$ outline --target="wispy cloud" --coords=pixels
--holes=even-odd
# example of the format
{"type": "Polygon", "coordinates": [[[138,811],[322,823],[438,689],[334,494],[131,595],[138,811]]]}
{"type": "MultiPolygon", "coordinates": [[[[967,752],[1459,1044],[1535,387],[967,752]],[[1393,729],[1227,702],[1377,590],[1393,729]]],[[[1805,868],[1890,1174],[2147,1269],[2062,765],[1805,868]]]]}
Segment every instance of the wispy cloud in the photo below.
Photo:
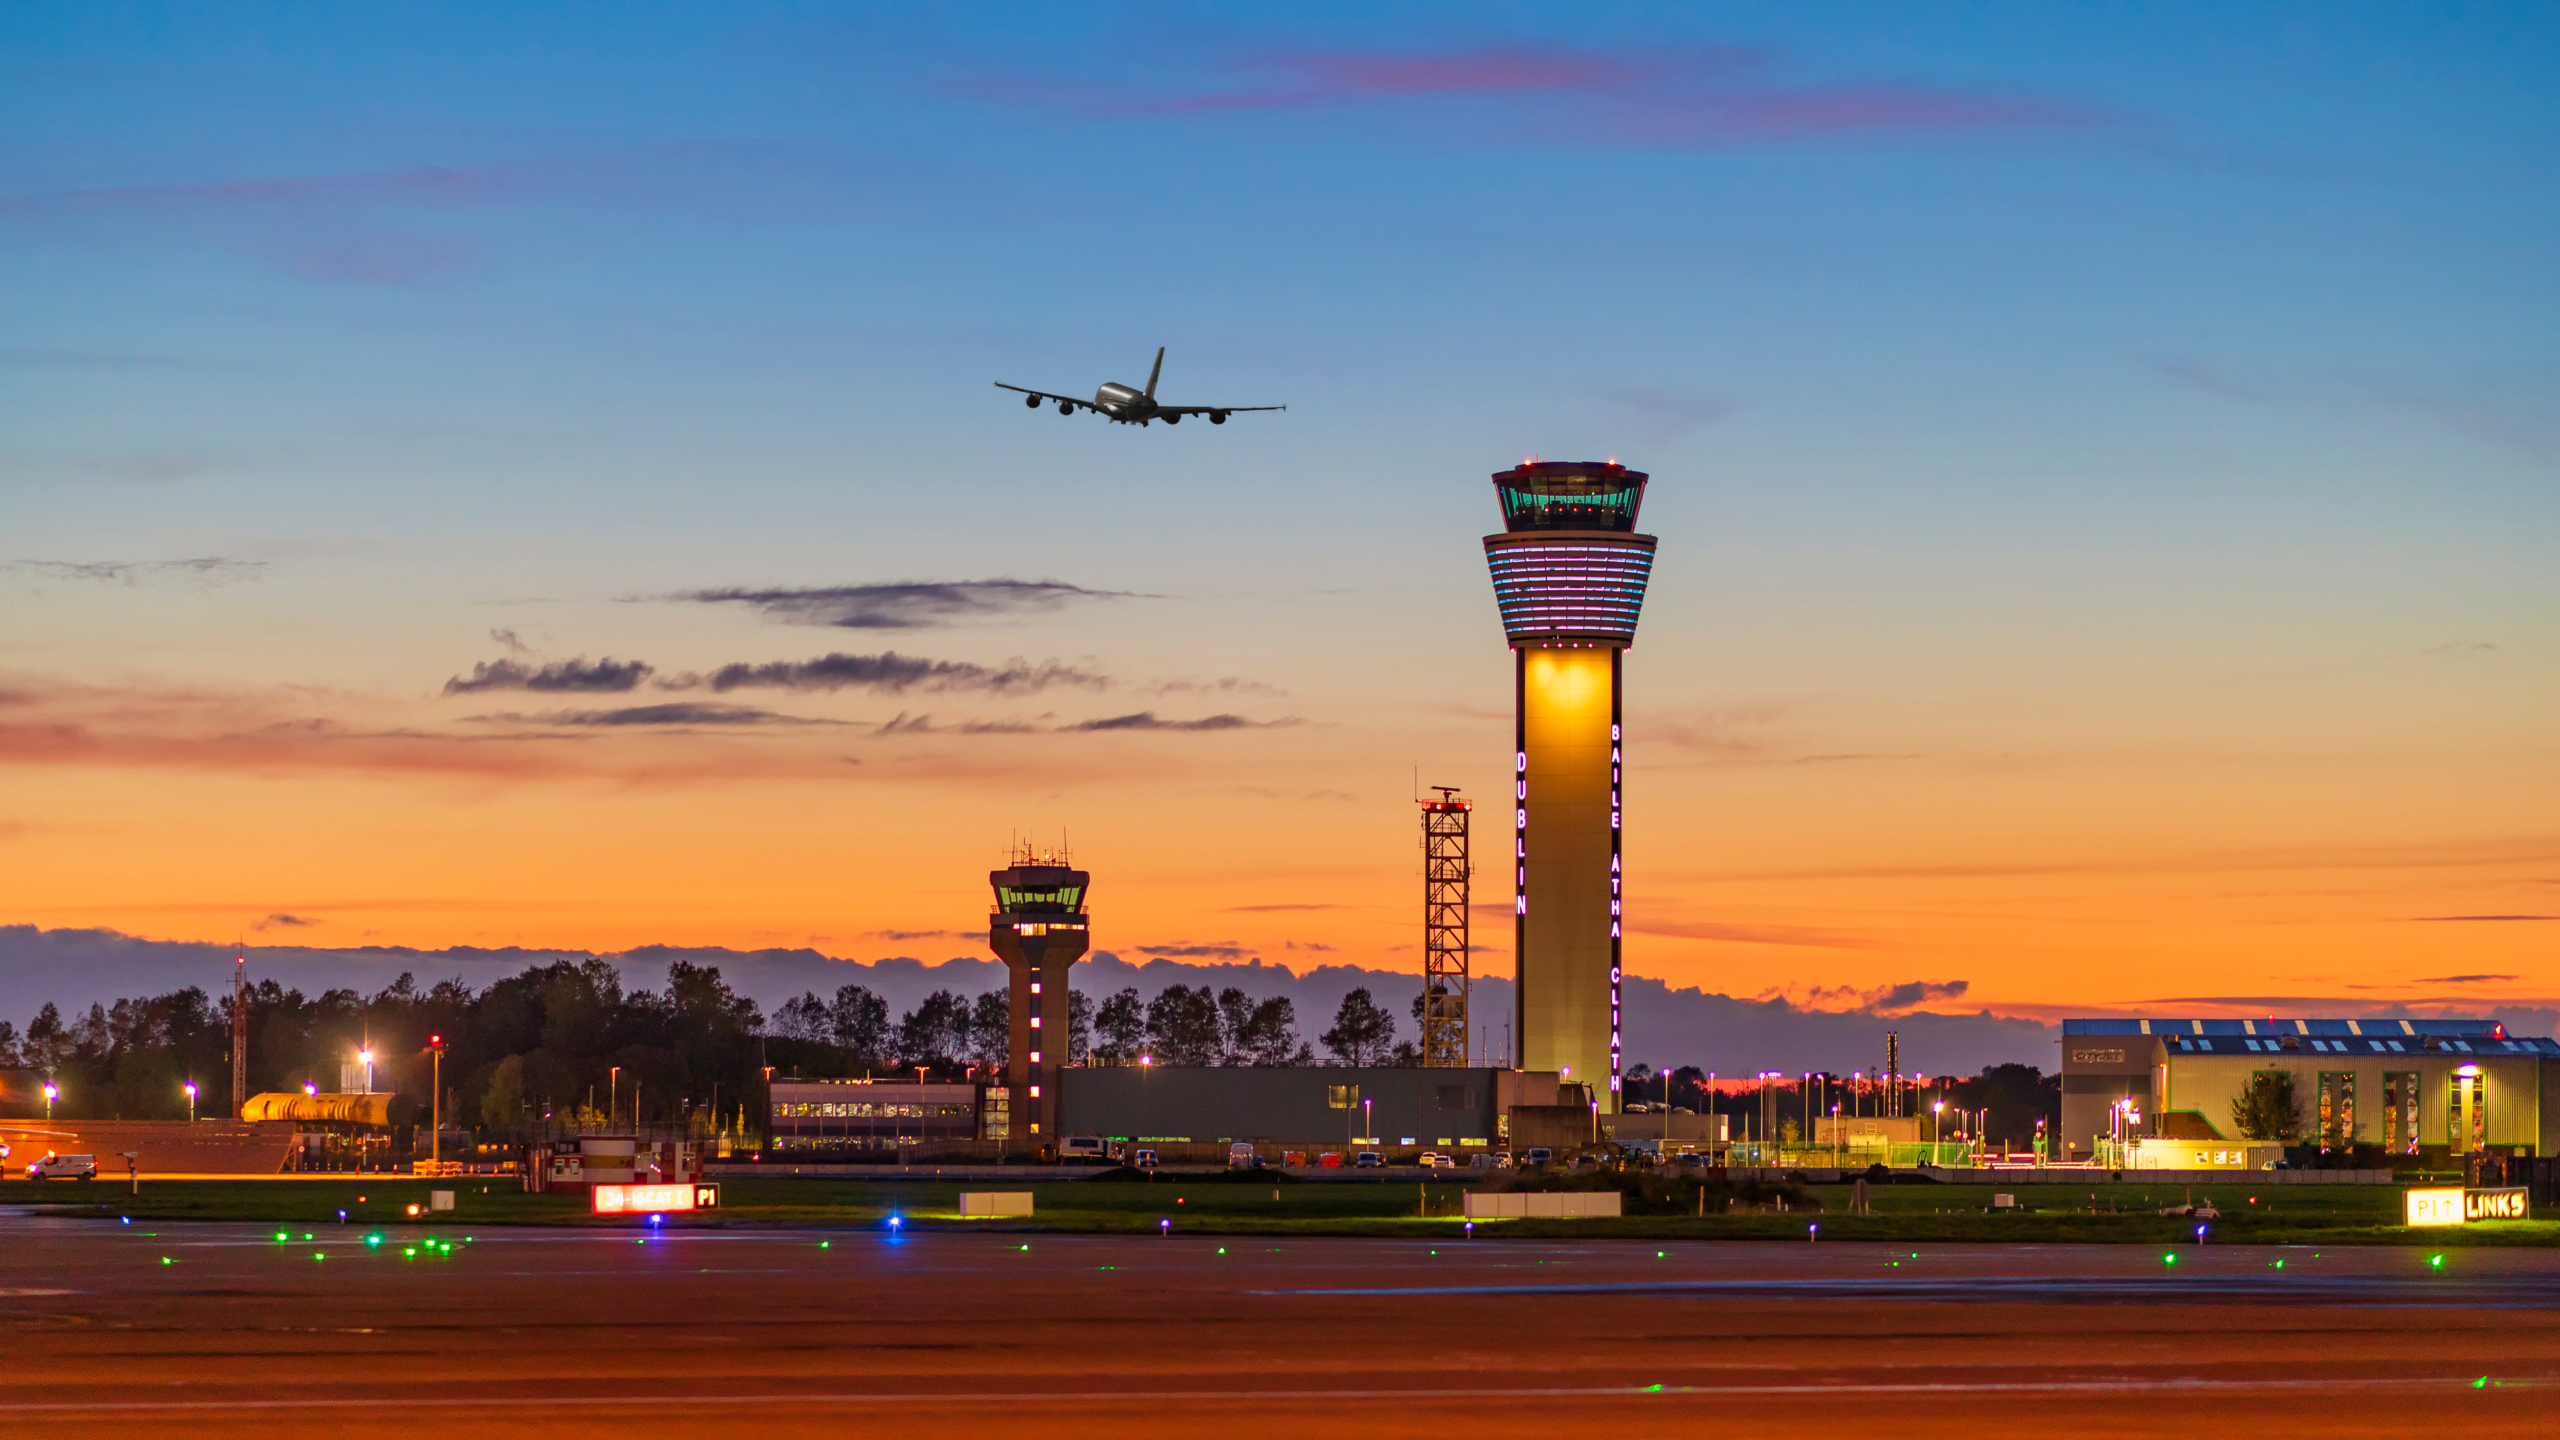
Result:
{"type": "MultiPolygon", "coordinates": [[[[640,661],[617,661],[608,657],[591,663],[581,657],[534,666],[514,659],[475,663],[472,675],[450,677],[442,689],[448,695],[504,690],[583,693],[613,693],[633,691],[654,669],[640,661]]],[[[512,642],[513,632],[504,632],[512,642]]]]}
{"type": "Polygon", "coordinates": [[[873,218],[913,205],[881,162],[821,145],[770,140],[722,140],[616,147],[558,155],[301,174],[260,174],[62,187],[0,196],[0,227],[41,227],[80,238],[104,232],[243,250],[304,280],[411,288],[485,270],[491,259],[476,234],[462,228],[474,215],[541,206],[718,214],[725,222],[812,223],[873,218]]]}
{"type": "Polygon", "coordinates": [[[2560,921],[2560,915],[2530,914],[2476,914],[2472,915],[2446,915],[2411,917],[2415,923],[2495,923],[2560,921]]]}
{"type": "Polygon", "coordinates": [[[1136,598],[1135,592],[1096,590],[1061,582],[1001,578],[977,581],[899,582],[822,587],[756,589],[732,587],[684,592],[667,598],[701,603],[746,605],[769,618],[791,623],[862,629],[928,628],[1020,614],[1053,611],[1073,602],[1136,598]]]}
{"type": "Polygon", "coordinates": [[[1655,389],[1631,388],[1606,393],[1628,413],[1627,438],[1646,446],[1667,446],[1732,414],[1736,407],[1732,402],[1718,397],[1655,389]]]}
{"type": "Polygon", "coordinates": [[[1828,137],[2095,128],[2125,123],[2123,115],[2100,106],[2051,96],[1892,79],[1789,83],[1768,78],[1777,58],[1765,51],[1733,46],[1659,47],[1642,51],[1606,51],[1547,45],[1513,45],[1424,52],[1279,49],[1186,65],[1180,72],[1104,85],[1047,76],[980,76],[952,88],[970,98],[1051,109],[1099,119],[1401,107],[1405,109],[1458,107],[1478,122],[1472,133],[1534,143],[1663,148],[1714,148],[1828,137]]]}
{"type": "Polygon", "coordinates": [[[1001,694],[1030,693],[1058,686],[1101,688],[1109,684],[1108,676],[1053,659],[1034,664],[1018,657],[996,666],[902,655],[893,651],[872,655],[832,653],[811,660],[727,664],[705,675],[688,675],[663,682],[668,688],[706,687],[721,692],[744,688],[834,691],[849,688],[898,693],[913,689],[932,691],[980,691],[1001,694]]]}
{"type": "Polygon", "coordinates": [[[1183,943],[1167,945],[1143,945],[1131,947],[1138,953],[1158,958],[1178,958],[1182,959],[1205,958],[1233,959],[1244,958],[1251,953],[1248,948],[1229,942],[1183,943]]]}
{"type": "Polygon", "coordinates": [[[1162,719],[1151,712],[1139,712],[1133,714],[1088,720],[1059,727],[1067,732],[1146,731],[1184,731],[1193,732],[1290,727],[1302,723],[1294,718],[1259,721],[1232,714],[1222,714],[1187,720],[1162,719]]]}
{"type": "Polygon", "coordinates": [[[786,715],[755,708],[720,704],[680,702],[599,710],[560,710],[529,714],[507,713],[469,717],[478,721],[584,727],[751,726],[786,725],[792,726],[839,725],[848,722],[786,715]]]}
{"type": "Polygon", "coordinates": [[[1014,735],[1040,732],[1043,727],[1027,722],[1008,720],[939,722],[929,714],[912,715],[902,712],[879,727],[878,733],[883,736],[932,735],[1014,735]]]}
{"type": "Polygon", "coordinates": [[[1229,913],[1262,913],[1285,912],[1322,911],[1348,908],[1342,905],[1330,903],[1281,903],[1227,907],[1229,913]]]}
{"type": "Polygon", "coordinates": [[[879,929],[865,932],[868,937],[885,939],[898,942],[905,942],[931,938],[972,938],[983,933],[944,929],[906,930],[879,929]]]}
{"type": "Polygon", "coordinates": [[[1630,920],[1626,927],[1632,933],[1687,939],[1759,945],[1852,949],[1880,948],[1874,941],[1809,927],[1705,922],[1647,922],[1630,920]]]}
{"type": "Polygon", "coordinates": [[[216,557],[158,561],[101,561],[81,562],[26,560],[0,562],[0,569],[47,579],[132,586],[172,580],[205,588],[259,579],[267,570],[268,562],[216,557]]]}
{"type": "Polygon", "coordinates": [[[281,928],[303,928],[321,925],[321,921],[284,912],[278,912],[269,915],[251,928],[260,932],[281,928]]]}
{"type": "Polygon", "coordinates": [[[2480,984],[2514,982],[2524,978],[2516,974],[2465,974],[2431,977],[2419,977],[2408,983],[2415,984],[2480,984]]]}

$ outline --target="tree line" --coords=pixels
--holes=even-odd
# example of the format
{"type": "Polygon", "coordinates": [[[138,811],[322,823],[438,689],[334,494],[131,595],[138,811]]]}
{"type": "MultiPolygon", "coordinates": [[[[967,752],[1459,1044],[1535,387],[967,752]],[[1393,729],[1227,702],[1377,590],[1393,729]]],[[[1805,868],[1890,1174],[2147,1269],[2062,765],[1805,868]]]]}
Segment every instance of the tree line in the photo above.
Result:
{"type": "MultiPolygon", "coordinates": [[[[626,990],[615,966],[595,958],[534,966],[478,990],[457,979],[422,988],[409,973],[371,996],[340,987],[312,996],[268,978],[247,989],[249,1093],[340,1090],[345,1067],[369,1049],[374,1087],[426,1102],[433,1084],[429,1037],[442,1037],[446,1122],[507,1134],[553,1119],[714,1123],[737,1115],[768,1071],[832,1078],[923,1070],[931,1078],[960,1079],[1004,1063],[1010,1043],[1006,992],[935,992],[893,1020],[885,1000],[858,983],[785,1001],[768,1020],[754,1000],[735,994],[715,967],[674,962],[662,989],[626,990]]],[[[0,1113],[44,1115],[41,1084],[56,1085],[59,1119],[179,1119],[190,1114],[184,1085],[197,1086],[196,1115],[230,1116],[232,998],[189,987],[162,995],[119,1000],[67,1015],[48,1002],[23,1030],[0,1019],[0,1113]]],[[[1072,993],[1069,1064],[1151,1061],[1172,1067],[1418,1064],[1412,1045],[1398,1043],[1394,1018],[1364,989],[1351,991],[1313,1045],[1301,1039],[1294,1002],[1227,988],[1172,986],[1148,1000],[1132,988],[1099,998],[1072,993]]]]}

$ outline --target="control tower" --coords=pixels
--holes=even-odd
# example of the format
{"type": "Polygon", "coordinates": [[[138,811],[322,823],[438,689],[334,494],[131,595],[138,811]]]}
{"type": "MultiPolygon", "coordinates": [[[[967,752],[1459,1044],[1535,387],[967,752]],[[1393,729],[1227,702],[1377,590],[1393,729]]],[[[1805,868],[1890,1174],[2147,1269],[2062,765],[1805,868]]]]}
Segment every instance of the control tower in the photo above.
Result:
{"type": "Polygon", "coordinates": [[[1010,1025],[1007,1071],[1009,1143],[1017,1149],[1054,1150],[1058,1133],[1059,1073],[1067,1060],[1071,1034],[1069,967],[1089,949],[1085,903],[1090,873],[1068,868],[1064,857],[1023,847],[1014,853],[1010,867],[989,874],[996,901],[991,918],[991,949],[1008,964],[1010,1025]]]}
{"type": "Polygon", "coordinates": [[[1658,540],[1634,531],[1648,476],[1612,462],[1528,462],[1492,477],[1507,529],[1484,539],[1497,603],[1516,662],[1516,731],[1514,763],[1517,1067],[1561,1073],[1566,1083],[1586,1085],[1603,1114],[1619,1110],[1622,1043],[1620,996],[1623,905],[1622,696],[1625,651],[1631,646],[1658,540]]]}

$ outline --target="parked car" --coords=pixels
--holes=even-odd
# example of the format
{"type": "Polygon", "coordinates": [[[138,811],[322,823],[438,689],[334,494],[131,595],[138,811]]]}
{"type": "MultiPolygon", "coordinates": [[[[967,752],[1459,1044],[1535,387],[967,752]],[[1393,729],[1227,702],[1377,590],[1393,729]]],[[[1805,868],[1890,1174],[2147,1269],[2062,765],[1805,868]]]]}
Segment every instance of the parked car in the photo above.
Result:
{"type": "Polygon", "coordinates": [[[1544,1147],[1532,1147],[1525,1152],[1522,1162],[1525,1167],[1541,1167],[1552,1163],[1554,1156],[1551,1149],[1544,1147]]]}
{"type": "Polygon", "coordinates": [[[1249,1169],[1260,1168],[1261,1161],[1252,1142],[1237,1141],[1230,1144],[1227,1164],[1232,1168],[1242,1168],[1249,1169]]]}
{"type": "Polygon", "coordinates": [[[96,1157],[92,1155],[77,1155],[61,1156],[49,1154],[44,1158],[34,1162],[28,1168],[27,1178],[34,1180],[65,1178],[87,1181],[95,1178],[98,1172],[96,1157]]]}
{"type": "Polygon", "coordinates": [[[1424,1152],[1418,1158],[1417,1162],[1421,1168],[1429,1170],[1455,1169],[1455,1164],[1451,1158],[1438,1152],[1424,1152]]]}
{"type": "Polygon", "coordinates": [[[1361,1151],[1354,1157],[1354,1168],[1383,1168],[1386,1162],[1382,1154],[1374,1151],[1361,1151]]]}
{"type": "Polygon", "coordinates": [[[1134,1168],[1142,1170],[1151,1170],[1158,1167],[1159,1161],[1157,1152],[1152,1149],[1138,1149],[1131,1153],[1129,1164],[1134,1168]]]}
{"type": "Polygon", "coordinates": [[[1487,1170],[1503,1168],[1509,1164],[1509,1156],[1503,1152],[1492,1151],[1479,1153],[1469,1158],[1468,1169],[1487,1170]]]}

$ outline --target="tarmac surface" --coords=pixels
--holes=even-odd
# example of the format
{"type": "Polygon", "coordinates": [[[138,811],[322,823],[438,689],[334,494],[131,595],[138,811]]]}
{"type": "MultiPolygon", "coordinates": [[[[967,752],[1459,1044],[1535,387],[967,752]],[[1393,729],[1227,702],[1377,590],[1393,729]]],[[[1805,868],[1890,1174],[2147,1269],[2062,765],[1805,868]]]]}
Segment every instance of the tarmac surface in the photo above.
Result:
{"type": "Polygon", "coordinates": [[[1057,1238],[1027,1232],[426,1230],[128,1224],[0,1214],[0,1425],[100,1424],[149,1434],[350,1434],[417,1422],[469,1434],[688,1431],[1261,1435],[1655,1433],[1761,1435],[1882,1426],[1899,1435],[2393,1435],[2458,1427],[2543,1427],[2560,1401],[2560,1252],[2510,1249],[2301,1248],[2002,1247],[1507,1241],[1214,1237],[1057,1238]]]}

